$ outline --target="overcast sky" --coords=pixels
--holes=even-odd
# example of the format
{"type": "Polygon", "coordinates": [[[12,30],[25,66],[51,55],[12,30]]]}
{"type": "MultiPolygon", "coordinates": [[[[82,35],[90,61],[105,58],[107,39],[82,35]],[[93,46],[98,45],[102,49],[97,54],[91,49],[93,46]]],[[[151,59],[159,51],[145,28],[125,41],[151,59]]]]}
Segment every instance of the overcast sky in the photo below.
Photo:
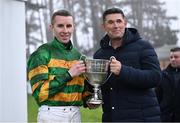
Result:
{"type": "MultiPolygon", "coordinates": [[[[176,22],[172,22],[172,28],[175,29],[179,29],[180,30],[180,0],[162,0],[160,1],[165,1],[166,3],[165,7],[167,7],[167,15],[178,16],[178,20],[176,22]]],[[[179,47],[180,45],[180,32],[178,34],[179,41],[178,42],[179,47]]]]}

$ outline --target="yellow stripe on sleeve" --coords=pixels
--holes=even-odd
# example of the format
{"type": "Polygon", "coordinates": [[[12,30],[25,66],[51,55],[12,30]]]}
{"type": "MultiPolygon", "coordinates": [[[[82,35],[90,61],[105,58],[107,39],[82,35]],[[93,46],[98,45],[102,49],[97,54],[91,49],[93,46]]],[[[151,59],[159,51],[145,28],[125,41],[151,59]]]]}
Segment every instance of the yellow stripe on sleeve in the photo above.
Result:
{"type": "Polygon", "coordinates": [[[80,77],[74,77],[71,81],[67,82],[67,85],[77,85],[84,86],[84,78],[80,77]]]}
{"type": "Polygon", "coordinates": [[[49,80],[46,80],[43,84],[40,91],[39,96],[39,101],[41,102],[47,99],[48,99],[49,91],[49,82],[54,79],[54,75],[50,76],[49,75],[49,80]]]}
{"type": "Polygon", "coordinates": [[[49,63],[48,62],[48,67],[56,67],[67,68],[67,69],[71,68],[71,66],[77,62],[77,60],[69,61],[62,60],[56,59],[51,59],[49,63]]]}
{"type": "Polygon", "coordinates": [[[49,90],[48,91],[49,85],[49,81],[45,81],[41,88],[39,95],[39,101],[41,102],[47,99],[48,98],[49,90]]]}
{"type": "Polygon", "coordinates": [[[42,84],[42,81],[40,81],[36,83],[32,86],[32,94],[34,92],[37,87],[38,87],[41,82],[42,84]]]}
{"type": "Polygon", "coordinates": [[[39,74],[48,73],[48,67],[44,65],[40,65],[42,66],[39,66],[31,70],[28,74],[28,75],[29,80],[33,79],[31,78],[39,74]]]}

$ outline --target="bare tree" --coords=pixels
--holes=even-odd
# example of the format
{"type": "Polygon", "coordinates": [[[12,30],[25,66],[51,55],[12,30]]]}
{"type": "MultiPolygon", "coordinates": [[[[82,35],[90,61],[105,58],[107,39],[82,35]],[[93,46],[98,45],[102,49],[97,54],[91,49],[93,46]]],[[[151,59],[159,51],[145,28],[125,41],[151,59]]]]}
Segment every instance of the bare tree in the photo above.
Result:
{"type": "Polygon", "coordinates": [[[31,46],[32,47],[37,48],[38,45],[44,43],[43,39],[44,35],[42,28],[45,26],[40,22],[42,22],[40,13],[40,9],[44,9],[46,7],[44,6],[39,4],[38,0],[37,0],[33,2],[27,1],[26,4],[26,33],[27,41],[26,39],[27,49],[27,55],[28,57],[31,52],[30,51],[31,46]]]}
{"type": "Polygon", "coordinates": [[[177,41],[177,34],[178,30],[172,30],[170,27],[170,23],[178,19],[175,17],[170,17],[166,15],[166,11],[163,7],[164,3],[157,0],[120,0],[122,1],[116,0],[102,0],[98,1],[92,0],[60,0],[62,1],[56,0],[36,0],[34,1],[28,0],[26,4],[26,8],[27,20],[26,18],[27,32],[26,34],[27,38],[27,54],[31,53],[30,52],[30,47],[34,45],[35,49],[38,45],[51,40],[53,38],[52,34],[49,30],[48,26],[50,23],[50,18],[53,12],[58,9],[66,9],[70,11],[73,15],[75,20],[75,24],[76,30],[73,36],[73,43],[80,51],[86,55],[92,56],[93,52],[99,48],[99,42],[101,38],[104,34],[100,27],[102,22],[102,15],[103,11],[110,7],[116,6],[120,8],[124,11],[127,16],[129,26],[134,27],[138,29],[140,34],[146,39],[150,41],[155,47],[161,46],[165,44],[175,44],[177,41]],[[84,43],[82,46],[82,42],[84,43]]]}
{"type": "Polygon", "coordinates": [[[127,15],[128,21],[131,26],[136,28],[138,29],[140,34],[146,39],[148,40],[156,47],[163,46],[161,45],[168,44],[176,44],[177,40],[177,38],[176,33],[179,31],[175,30],[172,30],[170,27],[170,22],[173,21],[177,20],[177,18],[175,17],[169,17],[166,15],[166,11],[167,10],[163,9],[164,2],[161,2],[157,0],[123,0],[125,1],[121,2],[121,6],[125,6],[130,8],[127,9],[130,10],[127,15]]]}

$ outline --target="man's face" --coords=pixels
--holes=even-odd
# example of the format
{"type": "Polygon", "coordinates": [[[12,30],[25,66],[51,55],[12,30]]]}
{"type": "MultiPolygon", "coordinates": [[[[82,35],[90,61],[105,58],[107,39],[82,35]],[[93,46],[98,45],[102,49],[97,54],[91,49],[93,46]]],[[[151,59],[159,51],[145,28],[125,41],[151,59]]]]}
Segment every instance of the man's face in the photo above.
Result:
{"type": "Polygon", "coordinates": [[[110,14],[105,17],[105,20],[103,26],[105,30],[109,36],[111,40],[122,39],[122,38],[124,34],[127,23],[126,21],[121,14],[117,13],[118,14],[110,14]]]}
{"type": "Polygon", "coordinates": [[[180,68],[180,51],[175,51],[177,52],[170,52],[170,62],[172,67],[176,68],[180,68]]]}
{"type": "Polygon", "coordinates": [[[69,16],[56,16],[54,19],[54,24],[52,25],[50,25],[50,27],[54,35],[57,39],[63,43],[66,43],[64,44],[68,43],[74,30],[74,28],[73,17],[69,16]]]}

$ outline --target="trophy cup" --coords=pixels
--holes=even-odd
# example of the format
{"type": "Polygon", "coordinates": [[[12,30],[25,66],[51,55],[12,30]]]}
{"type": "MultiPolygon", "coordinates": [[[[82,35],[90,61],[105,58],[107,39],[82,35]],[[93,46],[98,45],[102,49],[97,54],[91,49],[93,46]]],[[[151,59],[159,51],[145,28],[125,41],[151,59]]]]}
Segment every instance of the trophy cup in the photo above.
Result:
{"type": "Polygon", "coordinates": [[[93,104],[101,104],[103,103],[101,99],[99,98],[98,93],[99,95],[101,91],[99,87],[107,81],[111,74],[107,78],[108,74],[108,70],[110,62],[110,60],[100,59],[86,59],[84,60],[86,67],[86,71],[85,76],[89,84],[91,84],[94,88],[93,87],[94,93],[91,99],[88,100],[88,103],[93,104]]]}

